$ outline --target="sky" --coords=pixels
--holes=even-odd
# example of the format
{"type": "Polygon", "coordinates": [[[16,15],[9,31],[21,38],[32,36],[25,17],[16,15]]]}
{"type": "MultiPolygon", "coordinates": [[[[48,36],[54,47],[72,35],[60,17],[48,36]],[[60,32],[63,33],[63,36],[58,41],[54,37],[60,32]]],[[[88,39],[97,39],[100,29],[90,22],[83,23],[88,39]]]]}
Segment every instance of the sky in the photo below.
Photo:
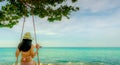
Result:
{"type": "MultiPolygon", "coordinates": [[[[40,45],[44,47],[120,47],[120,4],[120,0],[78,0],[78,2],[72,5],[80,7],[80,10],[76,12],[72,12],[70,16],[70,19],[63,18],[61,21],[55,21],[54,23],[50,23],[45,19],[47,18],[41,19],[40,19],[37,17],[35,17],[36,28],[37,36],[37,40],[40,45]]],[[[23,18],[19,20],[20,22],[11,29],[7,28],[0,28],[0,47],[17,47],[20,41],[21,31],[23,20],[23,18]]],[[[33,44],[35,44],[34,39],[32,22],[32,18],[30,17],[26,19],[24,33],[27,32],[31,32],[33,39],[33,44]]]]}

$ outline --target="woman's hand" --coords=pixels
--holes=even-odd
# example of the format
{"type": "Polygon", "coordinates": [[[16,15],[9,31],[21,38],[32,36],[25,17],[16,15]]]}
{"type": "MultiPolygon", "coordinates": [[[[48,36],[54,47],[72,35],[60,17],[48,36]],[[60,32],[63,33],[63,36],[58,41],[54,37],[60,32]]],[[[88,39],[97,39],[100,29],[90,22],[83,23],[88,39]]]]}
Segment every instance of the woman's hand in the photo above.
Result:
{"type": "Polygon", "coordinates": [[[36,47],[38,50],[40,47],[40,46],[37,42],[36,47]]]}

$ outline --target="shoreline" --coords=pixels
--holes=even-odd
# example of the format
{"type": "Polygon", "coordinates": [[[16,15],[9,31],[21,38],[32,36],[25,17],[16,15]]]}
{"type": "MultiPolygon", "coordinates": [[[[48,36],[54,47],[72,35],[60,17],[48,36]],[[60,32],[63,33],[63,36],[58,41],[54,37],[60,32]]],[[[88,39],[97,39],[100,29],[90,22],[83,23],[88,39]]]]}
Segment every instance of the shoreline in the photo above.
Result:
{"type": "MultiPolygon", "coordinates": [[[[101,63],[90,63],[78,62],[70,62],[66,63],[40,63],[40,65],[108,65],[104,63],[99,62],[101,63]]],[[[20,65],[20,63],[17,64],[20,65]]],[[[13,65],[15,65],[14,63],[13,65]]],[[[37,65],[38,65],[38,64],[37,63],[37,65]]]]}

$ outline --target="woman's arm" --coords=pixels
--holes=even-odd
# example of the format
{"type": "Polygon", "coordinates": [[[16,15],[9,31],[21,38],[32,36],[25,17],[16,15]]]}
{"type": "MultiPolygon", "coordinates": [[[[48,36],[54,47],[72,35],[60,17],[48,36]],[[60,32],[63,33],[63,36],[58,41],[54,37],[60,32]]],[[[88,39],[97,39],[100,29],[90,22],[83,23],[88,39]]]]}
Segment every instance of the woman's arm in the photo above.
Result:
{"type": "Polygon", "coordinates": [[[20,52],[18,48],[16,51],[16,55],[15,53],[16,57],[16,62],[18,62],[18,57],[20,52]]]}
{"type": "Polygon", "coordinates": [[[16,51],[16,57],[18,58],[20,52],[18,48],[16,51]]]}
{"type": "Polygon", "coordinates": [[[15,65],[18,65],[18,57],[20,52],[19,49],[17,49],[15,54],[16,56],[16,61],[15,65]]]}
{"type": "Polygon", "coordinates": [[[34,50],[35,46],[33,44],[30,51],[31,51],[31,55],[33,59],[34,58],[38,52],[38,48],[37,48],[35,53],[34,50]]]}

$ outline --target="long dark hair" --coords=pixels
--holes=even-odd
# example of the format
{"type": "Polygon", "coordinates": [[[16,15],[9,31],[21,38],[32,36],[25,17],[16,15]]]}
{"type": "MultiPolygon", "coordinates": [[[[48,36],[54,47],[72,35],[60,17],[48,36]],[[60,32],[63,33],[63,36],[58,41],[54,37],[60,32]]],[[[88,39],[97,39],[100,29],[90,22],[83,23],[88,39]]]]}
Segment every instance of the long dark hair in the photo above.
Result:
{"type": "Polygon", "coordinates": [[[29,50],[30,50],[30,49],[32,45],[32,40],[27,39],[23,39],[21,43],[18,45],[18,49],[21,51],[25,52],[29,50]]]}

